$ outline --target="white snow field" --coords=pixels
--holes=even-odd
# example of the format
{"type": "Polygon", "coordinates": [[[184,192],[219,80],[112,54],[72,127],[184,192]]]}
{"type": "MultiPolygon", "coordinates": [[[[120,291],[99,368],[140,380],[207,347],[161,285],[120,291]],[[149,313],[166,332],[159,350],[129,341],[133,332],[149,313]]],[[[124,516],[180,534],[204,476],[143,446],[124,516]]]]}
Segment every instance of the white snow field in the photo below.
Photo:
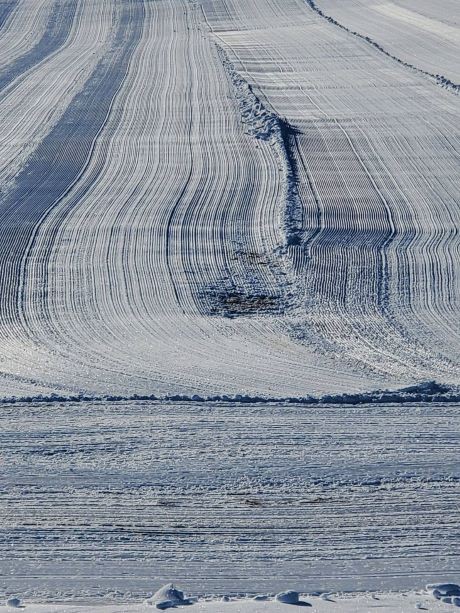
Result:
{"type": "Polygon", "coordinates": [[[324,13],[352,31],[368,37],[381,46],[389,53],[418,68],[436,75],[442,75],[456,84],[460,84],[460,68],[458,59],[460,42],[460,13],[457,0],[444,0],[435,2],[431,0],[314,0],[314,4],[324,13]]]}
{"type": "MultiPolygon", "coordinates": [[[[145,597],[172,580],[193,596],[271,593],[290,588],[305,591],[413,590],[408,596],[359,597],[336,604],[317,598],[316,611],[400,610],[453,608],[419,591],[431,582],[459,582],[459,486],[460,328],[459,323],[460,129],[459,54],[460,2],[453,0],[123,0],[0,0],[0,513],[0,605],[18,597],[30,611],[74,610],[106,605],[113,611],[143,610],[145,597]]],[[[190,610],[279,611],[290,604],[215,602],[190,606],[190,610]]]]}
{"type": "MultiPolygon", "coordinates": [[[[39,0],[11,0],[0,4],[0,115],[3,123],[0,138],[0,335],[1,357],[0,391],[3,396],[134,394],[242,394],[270,397],[290,397],[391,388],[434,379],[452,386],[459,383],[458,267],[460,98],[453,89],[441,88],[435,79],[392,58],[367,41],[328,21],[313,4],[303,0],[160,0],[39,0]]],[[[458,28],[458,3],[446,3],[443,14],[447,33],[458,28]]],[[[453,76],[442,53],[439,70],[453,76]]],[[[418,27],[420,45],[425,45],[426,31],[418,27]]]]}
{"type": "Polygon", "coordinates": [[[309,592],[419,589],[438,581],[459,583],[460,559],[458,544],[459,453],[460,437],[459,404],[332,406],[303,407],[288,404],[174,403],[132,402],[29,403],[2,406],[0,421],[0,463],[3,467],[0,509],[0,587],[6,597],[19,597],[25,601],[140,602],[164,584],[174,581],[190,595],[274,593],[289,588],[309,592]]]}

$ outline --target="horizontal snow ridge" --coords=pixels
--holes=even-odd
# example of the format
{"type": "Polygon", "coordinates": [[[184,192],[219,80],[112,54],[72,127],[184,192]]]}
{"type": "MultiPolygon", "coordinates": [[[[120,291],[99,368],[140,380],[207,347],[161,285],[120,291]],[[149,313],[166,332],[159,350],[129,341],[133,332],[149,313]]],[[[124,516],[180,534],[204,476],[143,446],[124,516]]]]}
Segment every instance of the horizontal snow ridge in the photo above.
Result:
{"type": "Polygon", "coordinates": [[[420,402],[460,402],[460,388],[441,384],[434,381],[429,381],[396,390],[380,390],[351,394],[347,393],[339,394],[329,394],[319,397],[309,395],[296,397],[275,397],[253,396],[243,394],[227,395],[213,395],[203,396],[196,394],[192,395],[178,394],[159,396],[153,394],[149,395],[134,394],[129,396],[115,395],[88,395],[82,394],[65,396],[56,394],[5,398],[0,399],[0,404],[50,403],[99,402],[146,401],[199,403],[243,403],[247,404],[270,403],[281,403],[310,405],[325,404],[348,405],[373,404],[396,404],[420,402]]]}

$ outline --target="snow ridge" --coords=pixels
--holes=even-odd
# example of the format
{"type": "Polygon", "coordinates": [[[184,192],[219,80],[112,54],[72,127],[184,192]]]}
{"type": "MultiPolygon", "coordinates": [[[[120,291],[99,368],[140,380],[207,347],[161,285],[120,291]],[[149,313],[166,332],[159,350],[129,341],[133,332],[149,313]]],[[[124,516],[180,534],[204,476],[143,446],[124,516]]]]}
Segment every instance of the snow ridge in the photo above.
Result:
{"type": "Polygon", "coordinates": [[[365,41],[371,45],[383,54],[405,67],[417,72],[434,80],[436,84],[456,94],[460,94],[460,84],[455,83],[443,75],[432,73],[403,60],[387,51],[384,47],[370,37],[350,29],[332,17],[326,14],[316,5],[315,0],[305,0],[312,10],[316,12],[321,17],[325,19],[334,25],[356,37],[365,41]]]}
{"type": "Polygon", "coordinates": [[[135,394],[127,396],[117,395],[90,395],[80,394],[67,396],[58,394],[0,398],[0,404],[64,403],[87,402],[101,402],[146,401],[200,403],[241,403],[248,404],[271,403],[280,403],[308,405],[328,404],[341,405],[382,404],[399,404],[419,402],[450,402],[460,402],[460,387],[440,384],[434,381],[429,381],[396,390],[380,390],[351,394],[347,393],[339,394],[329,394],[319,397],[310,396],[284,397],[254,396],[242,394],[230,395],[220,394],[205,396],[196,394],[192,395],[176,394],[159,396],[152,394],[143,395],[135,394]]]}
{"type": "Polygon", "coordinates": [[[247,133],[256,139],[269,142],[273,148],[280,163],[282,173],[283,193],[283,205],[281,215],[281,225],[285,240],[285,247],[300,244],[302,227],[302,205],[297,186],[298,182],[296,166],[291,147],[291,139],[298,131],[294,128],[284,119],[271,110],[267,109],[255,94],[251,86],[236,70],[223,48],[217,45],[218,53],[225,70],[231,80],[243,123],[245,124],[247,133]]]}

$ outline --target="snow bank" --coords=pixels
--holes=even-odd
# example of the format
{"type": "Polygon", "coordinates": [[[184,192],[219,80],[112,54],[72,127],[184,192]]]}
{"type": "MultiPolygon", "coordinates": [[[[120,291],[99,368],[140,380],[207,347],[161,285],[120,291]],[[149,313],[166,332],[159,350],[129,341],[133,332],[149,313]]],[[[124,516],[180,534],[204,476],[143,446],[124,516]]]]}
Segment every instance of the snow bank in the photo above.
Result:
{"type": "Polygon", "coordinates": [[[364,404],[392,404],[438,402],[460,402],[460,388],[431,381],[426,381],[407,387],[394,390],[378,390],[353,394],[347,393],[328,395],[317,397],[308,395],[279,397],[267,396],[255,396],[243,394],[230,395],[220,394],[209,396],[178,394],[159,396],[153,394],[147,395],[136,394],[127,396],[113,395],[90,396],[82,395],[63,396],[56,394],[19,397],[0,398],[0,404],[25,404],[58,402],[63,403],[88,402],[113,402],[144,401],[201,403],[244,403],[248,404],[269,403],[284,403],[310,405],[315,404],[357,405],[364,404]]]}

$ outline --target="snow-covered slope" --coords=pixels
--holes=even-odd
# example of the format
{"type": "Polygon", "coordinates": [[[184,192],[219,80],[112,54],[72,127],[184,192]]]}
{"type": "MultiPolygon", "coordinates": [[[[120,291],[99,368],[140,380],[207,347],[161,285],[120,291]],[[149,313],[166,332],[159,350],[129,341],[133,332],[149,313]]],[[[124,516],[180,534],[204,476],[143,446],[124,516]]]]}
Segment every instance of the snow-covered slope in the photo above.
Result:
{"type": "Polygon", "coordinates": [[[339,22],[352,31],[367,37],[393,55],[417,68],[435,75],[442,75],[460,86],[459,48],[460,44],[460,9],[457,0],[443,0],[435,2],[431,0],[312,0],[314,5],[326,15],[339,22]]]}
{"type": "MultiPolygon", "coordinates": [[[[460,97],[456,91],[457,3],[447,0],[441,13],[427,0],[396,0],[392,3],[305,0],[0,0],[0,463],[2,468],[0,550],[1,591],[29,602],[136,603],[168,581],[177,580],[193,595],[269,591],[291,587],[302,590],[418,589],[431,580],[458,580],[458,417],[460,346],[459,305],[460,97]],[[407,388],[400,394],[349,394],[384,389],[407,388]],[[388,26],[381,40],[374,31],[380,19],[388,26]],[[408,38],[401,41],[401,24],[407,24],[408,38]],[[429,51],[442,40],[437,59],[429,51]]],[[[192,605],[200,610],[278,610],[281,604],[217,603],[192,605]]],[[[375,606],[401,612],[406,606],[388,596],[375,606]]],[[[336,604],[320,600],[317,611],[333,611],[336,604]]],[[[419,594],[406,600],[416,607],[419,594]]]]}
{"type": "Polygon", "coordinates": [[[269,4],[263,1],[233,3],[224,1],[203,3],[209,25],[240,73],[270,110],[288,122],[292,130],[288,143],[302,204],[300,227],[296,228],[298,244],[291,243],[285,250],[285,259],[291,263],[297,317],[287,324],[293,337],[307,343],[315,342],[359,368],[399,376],[426,376],[430,371],[448,379],[458,377],[458,292],[456,266],[459,185],[457,136],[460,100],[453,92],[441,89],[435,81],[381,53],[377,48],[327,20],[301,0],[269,4]]]}
{"type": "Polygon", "coordinates": [[[460,98],[436,85],[433,80],[385,56],[366,42],[327,21],[303,0],[138,1],[89,0],[22,1],[1,3],[0,58],[4,67],[0,81],[0,286],[1,395],[85,394],[244,394],[280,397],[375,389],[434,379],[450,384],[459,383],[458,268],[459,130],[460,98]]]}

